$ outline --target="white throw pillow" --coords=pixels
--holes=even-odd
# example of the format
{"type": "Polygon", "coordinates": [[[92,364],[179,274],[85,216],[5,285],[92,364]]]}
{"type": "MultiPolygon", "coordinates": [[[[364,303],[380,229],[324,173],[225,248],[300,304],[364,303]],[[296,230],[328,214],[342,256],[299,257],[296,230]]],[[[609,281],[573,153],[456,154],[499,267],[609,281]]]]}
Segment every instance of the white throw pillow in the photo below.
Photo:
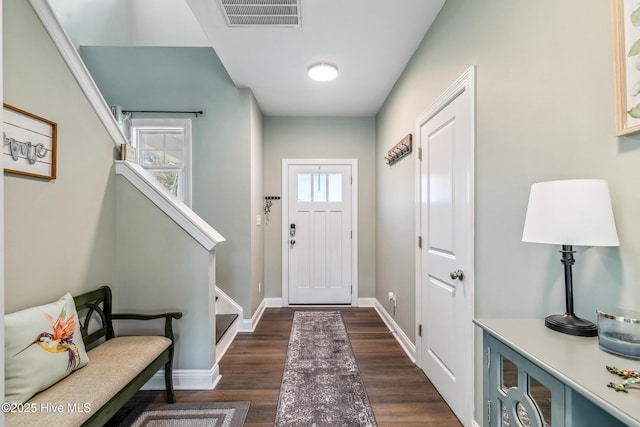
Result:
{"type": "Polygon", "coordinates": [[[88,358],[82,338],[77,312],[72,296],[67,293],[58,301],[5,315],[5,403],[24,403],[38,392],[47,388],[88,363],[88,358]]]}

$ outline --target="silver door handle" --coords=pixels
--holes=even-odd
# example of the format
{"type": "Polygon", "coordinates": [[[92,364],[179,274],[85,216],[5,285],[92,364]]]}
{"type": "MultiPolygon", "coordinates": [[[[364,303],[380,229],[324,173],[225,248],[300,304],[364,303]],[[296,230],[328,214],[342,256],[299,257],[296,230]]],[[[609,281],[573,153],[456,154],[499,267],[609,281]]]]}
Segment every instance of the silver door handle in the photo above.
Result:
{"type": "Polygon", "coordinates": [[[291,245],[295,245],[295,243],[296,243],[294,239],[291,239],[290,242],[291,245]]]}
{"type": "Polygon", "coordinates": [[[463,271],[459,269],[459,270],[451,272],[450,271],[450,275],[451,279],[456,280],[456,279],[463,280],[464,275],[463,271]]]}

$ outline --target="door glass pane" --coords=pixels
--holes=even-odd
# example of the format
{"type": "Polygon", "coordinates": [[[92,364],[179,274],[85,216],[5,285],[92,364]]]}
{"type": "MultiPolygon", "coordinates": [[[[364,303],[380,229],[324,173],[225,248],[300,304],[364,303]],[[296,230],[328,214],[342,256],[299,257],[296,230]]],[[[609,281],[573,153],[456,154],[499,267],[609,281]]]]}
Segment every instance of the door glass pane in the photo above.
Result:
{"type": "Polygon", "coordinates": [[[311,193],[311,186],[312,182],[311,178],[311,174],[300,173],[298,176],[298,202],[312,202],[311,193]]]}
{"type": "Polygon", "coordinates": [[[529,394],[538,407],[543,417],[544,426],[552,426],[551,411],[551,391],[533,377],[529,376],[529,394]]]}
{"type": "Polygon", "coordinates": [[[521,425],[527,427],[531,426],[531,420],[527,411],[525,407],[519,403],[517,403],[516,408],[516,413],[518,418],[519,424],[514,424],[517,425],[521,425]]]}
{"type": "Polygon", "coordinates": [[[502,389],[506,392],[510,388],[518,386],[518,369],[516,365],[503,355],[502,357],[502,389]]]}
{"type": "Polygon", "coordinates": [[[313,201],[318,202],[327,202],[327,174],[323,173],[313,174],[313,201]]]}
{"type": "Polygon", "coordinates": [[[511,419],[510,413],[507,408],[506,404],[502,403],[502,427],[530,427],[532,426],[530,418],[528,413],[525,407],[518,402],[516,404],[516,411],[517,421],[511,419]]]}
{"type": "Polygon", "coordinates": [[[502,423],[497,424],[501,427],[511,427],[511,421],[507,410],[506,405],[503,401],[499,400],[500,404],[500,412],[502,416],[501,419],[502,423]]]}
{"type": "Polygon", "coordinates": [[[329,184],[328,199],[329,202],[342,202],[342,173],[332,173],[328,175],[329,184]]]}

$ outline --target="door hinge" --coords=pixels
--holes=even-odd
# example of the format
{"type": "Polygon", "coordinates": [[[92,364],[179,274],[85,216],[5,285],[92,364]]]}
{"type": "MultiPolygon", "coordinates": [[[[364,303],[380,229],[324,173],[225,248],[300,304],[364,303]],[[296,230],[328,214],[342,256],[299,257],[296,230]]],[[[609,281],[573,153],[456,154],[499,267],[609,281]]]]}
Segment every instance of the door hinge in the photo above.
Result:
{"type": "Polygon", "coordinates": [[[421,160],[422,160],[422,149],[420,146],[418,149],[418,159],[421,160]]]}
{"type": "Polygon", "coordinates": [[[487,401],[487,419],[490,423],[491,419],[491,409],[492,403],[489,399],[489,401],[487,401]]]}
{"type": "Polygon", "coordinates": [[[487,370],[490,370],[491,368],[491,347],[487,347],[487,370]]]}
{"type": "Polygon", "coordinates": [[[350,176],[350,183],[353,184],[353,176],[350,176]]]}
{"type": "Polygon", "coordinates": [[[422,248],[422,236],[418,236],[418,247],[421,248],[422,248]]]}
{"type": "Polygon", "coordinates": [[[353,239],[353,231],[351,231],[350,234],[350,238],[353,239]]]}
{"type": "Polygon", "coordinates": [[[422,326],[420,323],[418,326],[418,336],[421,337],[422,337],[422,326]]]}

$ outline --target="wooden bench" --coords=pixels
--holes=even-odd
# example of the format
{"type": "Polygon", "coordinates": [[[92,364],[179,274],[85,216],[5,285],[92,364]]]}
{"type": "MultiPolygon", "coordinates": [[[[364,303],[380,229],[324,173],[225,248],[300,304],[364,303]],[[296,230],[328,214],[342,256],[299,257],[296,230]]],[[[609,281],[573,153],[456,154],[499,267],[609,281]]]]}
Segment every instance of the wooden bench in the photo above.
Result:
{"type": "Polygon", "coordinates": [[[7,413],[5,419],[7,426],[26,426],[45,425],[68,426],[102,426],[160,369],[164,366],[167,400],[171,403],[175,402],[172,378],[172,369],[174,349],[172,320],[182,318],[182,313],[176,312],[152,315],[128,313],[124,314],[112,314],[112,294],[109,287],[105,286],[96,290],[74,297],[84,344],[88,351],[89,363],[47,389],[34,396],[22,406],[33,410],[7,413]],[[165,318],[164,336],[115,336],[112,320],[148,320],[165,318]]]}

